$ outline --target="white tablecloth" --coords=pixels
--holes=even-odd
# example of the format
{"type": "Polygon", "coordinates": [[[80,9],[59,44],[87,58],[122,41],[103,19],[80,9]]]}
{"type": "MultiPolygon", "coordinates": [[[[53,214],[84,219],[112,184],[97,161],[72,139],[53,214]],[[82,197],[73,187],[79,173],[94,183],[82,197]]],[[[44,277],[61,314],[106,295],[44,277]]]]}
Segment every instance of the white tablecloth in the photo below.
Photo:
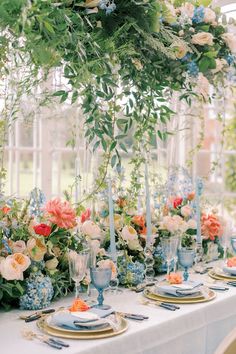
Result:
{"type": "MultiPolygon", "coordinates": [[[[231,287],[228,292],[221,293],[217,292],[217,298],[209,303],[181,305],[181,309],[177,311],[173,312],[160,308],[154,308],[149,306],[141,305],[139,302],[140,295],[126,289],[121,295],[106,296],[106,303],[111,304],[117,311],[131,312],[149,315],[149,320],[141,322],[129,321],[129,327],[126,333],[112,338],[89,341],[66,340],[70,345],[70,347],[61,351],[66,354],[122,354],[120,353],[134,354],[212,354],[224,337],[234,328],[236,328],[236,288],[231,287]]],[[[22,320],[18,319],[19,314],[23,312],[14,309],[13,311],[0,313],[0,348],[1,354],[49,354],[55,352],[56,349],[51,348],[44,344],[37,341],[28,341],[22,337],[21,332],[22,328],[26,327],[38,332],[36,323],[25,324],[22,320]]],[[[71,303],[71,299],[68,298],[51,305],[55,307],[67,305],[71,303]]]]}

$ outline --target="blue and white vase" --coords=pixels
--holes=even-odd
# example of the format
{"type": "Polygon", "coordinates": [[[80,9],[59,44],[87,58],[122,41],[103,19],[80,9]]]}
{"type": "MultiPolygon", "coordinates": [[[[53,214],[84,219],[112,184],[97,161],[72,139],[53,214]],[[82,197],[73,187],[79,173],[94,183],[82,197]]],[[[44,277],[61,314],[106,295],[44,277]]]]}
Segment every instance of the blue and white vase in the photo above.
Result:
{"type": "Polygon", "coordinates": [[[54,292],[52,284],[50,277],[46,276],[39,270],[36,272],[32,272],[29,277],[26,281],[26,290],[25,294],[20,297],[20,308],[26,310],[38,310],[49,306],[53,297],[54,292]]]}

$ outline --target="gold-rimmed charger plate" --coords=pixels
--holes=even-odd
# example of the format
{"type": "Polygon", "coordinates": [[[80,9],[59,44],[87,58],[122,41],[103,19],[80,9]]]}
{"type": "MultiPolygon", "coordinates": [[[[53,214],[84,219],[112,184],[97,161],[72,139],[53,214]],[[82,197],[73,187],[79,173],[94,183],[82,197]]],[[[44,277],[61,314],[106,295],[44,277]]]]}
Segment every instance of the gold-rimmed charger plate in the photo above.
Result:
{"type": "Polygon", "coordinates": [[[207,297],[202,296],[200,297],[173,297],[163,295],[156,294],[147,289],[145,289],[143,293],[146,298],[156,301],[169,303],[188,304],[198,303],[211,301],[212,300],[216,297],[216,293],[212,290],[209,289],[209,296],[207,297]]]}
{"type": "Polygon", "coordinates": [[[44,317],[46,325],[50,328],[58,331],[67,332],[72,333],[70,332],[77,333],[82,333],[86,334],[93,333],[106,332],[111,330],[111,327],[109,326],[103,328],[91,329],[81,329],[83,330],[75,329],[69,329],[58,326],[55,324],[50,324],[50,317],[53,315],[48,315],[44,317]]]}
{"type": "Polygon", "coordinates": [[[218,280],[226,281],[230,281],[235,280],[236,282],[236,276],[232,276],[228,274],[228,275],[222,271],[222,273],[218,271],[213,269],[208,272],[208,275],[212,278],[218,280]]]}
{"type": "Polygon", "coordinates": [[[89,339],[100,339],[107,338],[119,335],[125,332],[128,328],[128,323],[122,316],[121,318],[120,327],[117,331],[113,331],[112,329],[108,330],[105,332],[90,333],[90,334],[82,332],[67,331],[59,330],[49,327],[45,321],[45,317],[41,317],[37,322],[37,325],[40,330],[47,334],[52,336],[70,339],[88,340],[89,339]]]}

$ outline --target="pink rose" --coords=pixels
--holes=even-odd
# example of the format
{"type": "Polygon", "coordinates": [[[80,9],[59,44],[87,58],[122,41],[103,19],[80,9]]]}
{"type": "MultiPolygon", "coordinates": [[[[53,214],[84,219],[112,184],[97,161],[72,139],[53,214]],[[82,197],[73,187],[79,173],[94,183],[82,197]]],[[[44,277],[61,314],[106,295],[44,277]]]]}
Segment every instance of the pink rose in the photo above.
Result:
{"type": "Polygon", "coordinates": [[[205,8],[204,11],[204,22],[207,23],[215,23],[216,18],[216,14],[213,10],[209,8],[205,8]]]}
{"type": "Polygon", "coordinates": [[[189,217],[192,213],[192,208],[188,205],[186,205],[182,207],[181,210],[181,215],[185,217],[189,217]]]}
{"type": "Polygon", "coordinates": [[[233,53],[235,53],[236,51],[236,35],[233,33],[224,33],[222,36],[222,37],[226,44],[233,53]]]}
{"type": "Polygon", "coordinates": [[[189,17],[191,19],[194,15],[194,5],[190,3],[186,2],[188,3],[183,4],[180,8],[181,15],[184,16],[189,17]]]}
{"type": "Polygon", "coordinates": [[[196,220],[192,219],[190,219],[189,221],[188,219],[187,225],[188,223],[188,228],[191,229],[196,229],[197,227],[197,225],[196,220]]]}
{"type": "Polygon", "coordinates": [[[201,95],[202,95],[205,100],[207,101],[209,97],[209,91],[210,85],[208,80],[201,72],[198,76],[197,85],[197,92],[201,95]]]}
{"type": "Polygon", "coordinates": [[[15,242],[14,241],[12,248],[13,253],[24,253],[24,252],[26,249],[26,245],[24,241],[23,240],[19,240],[15,242]]]}

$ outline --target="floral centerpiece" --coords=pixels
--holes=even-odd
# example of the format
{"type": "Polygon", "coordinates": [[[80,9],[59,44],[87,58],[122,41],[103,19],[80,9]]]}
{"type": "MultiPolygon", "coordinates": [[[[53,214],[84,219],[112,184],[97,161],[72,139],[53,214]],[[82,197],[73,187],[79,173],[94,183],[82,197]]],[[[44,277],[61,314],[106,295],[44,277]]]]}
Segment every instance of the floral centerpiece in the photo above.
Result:
{"type": "Polygon", "coordinates": [[[209,262],[217,259],[223,257],[223,253],[224,253],[223,249],[220,243],[220,239],[223,233],[224,229],[224,220],[214,212],[207,214],[206,213],[202,213],[201,220],[201,233],[203,238],[202,245],[203,243],[204,256],[205,260],[209,262]]]}
{"type": "Polygon", "coordinates": [[[68,268],[67,253],[68,247],[75,249],[82,249],[82,240],[77,237],[76,230],[76,213],[68,201],[63,201],[58,198],[49,201],[43,205],[30,198],[29,200],[22,200],[2,198],[0,212],[0,292],[1,306],[19,306],[26,309],[38,309],[49,305],[51,300],[67,294],[71,287],[68,268]]]}
{"type": "MultiPolygon", "coordinates": [[[[117,253],[117,268],[119,281],[120,285],[128,286],[136,285],[144,280],[144,272],[145,268],[144,263],[144,252],[146,233],[146,223],[144,215],[135,215],[137,210],[133,207],[133,203],[129,202],[129,198],[123,195],[118,197],[114,201],[114,222],[117,253]]],[[[95,217],[96,221],[102,230],[103,237],[101,240],[101,245],[105,250],[109,252],[110,243],[109,224],[109,210],[107,202],[104,197],[104,201],[100,205],[95,217]]]]}
{"type": "Polygon", "coordinates": [[[194,192],[190,192],[186,197],[177,196],[169,198],[167,204],[163,208],[161,220],[158,223],[158,237],[155,242],[155,250],[154,254],[155,262],[155,272],[157,273],[162,272],[166,270],[165,261],[165,257],[162,252],[161,243],[161,239],[165,237],[169,237],[178,236],[180,239],[180,246],[186,248],[192,248],[195,242],[196,228],[196,222],[194,218],[195,212],[193,202],[195,196],[194,192]]]}

